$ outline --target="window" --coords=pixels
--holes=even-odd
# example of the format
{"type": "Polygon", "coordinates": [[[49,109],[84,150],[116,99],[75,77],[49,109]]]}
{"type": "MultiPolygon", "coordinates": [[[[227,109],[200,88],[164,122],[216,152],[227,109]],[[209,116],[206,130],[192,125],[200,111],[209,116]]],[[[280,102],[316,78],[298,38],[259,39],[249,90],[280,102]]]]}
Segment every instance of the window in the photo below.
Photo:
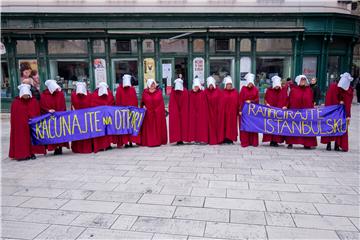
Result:
{"type": "Polygon", "coordinates": [[[160,41],[160,52],[165,53],[187,53],[188,51],[188,40],[186,39],[176,39],[172,40],[168,39],[163,39],[161,40],[160,41]]]}
{"type": "Polygon", "coordinates": [[[105,44],[104,40],[94,40],[93,43],[93,52],[96,53],[105,53],[105,44]]]}
{"type": "Polygon", "coordinates": [[[35,45],[34,41],[30,40],[18,40],[16,43],[16,53],[19,54],[35,54],[35,45]]]}
{"type": "Polygon", "coordinates": [[[291,39],[282,38],[278,38],[262,39],[260,38],[256,40],[256,51],[259,52],[276,52],[291,53],[292,51],[292,43],[291,39]]]}
{"type": "Polygon", "coordinates": [[[340,75],[339,70],[339,63],[340,57],[338,56],[330,56],[328,57],[327,72],[327,79],[326,86],[327,88],[330,84],[332,82],[339,78],[340,75]]]}
{"type": "Polygon", "coordinates": [[[251,72],[251,58],[249,57],[241,57],[240,62],[240,74],[241,80],[245,80],[244,78],[247,73],[251,72]]]}
{"type": "Polygon", "coordinates": [[[210,46],[210,53],[219,53],[230,52],[234,52],[235,50],[235,39],[210,39],[209,48],[210,46]]]}
{"type": "Polygon", "coordinates": [[[283,79],[285,79],[290,76],[291,70],[291,58],[289,57],[257,57],[256,60],[256,83],[259,87],[260,92],[264,92],[265,89],[270,86],[271,80],[272,77],[277,75],[283,79]]]}
{"type": "Polygon", "coordinates": [[[310,79],[314,77],[316,77],[317,73],[317,57],[304,57],[303,59],[302,74],[306,75],[308,79],[310,79]]]}
{"type": "Polygon", "coordinates": [[[234,65],[234,59],[232,58],[210,58],[210,75],[214,77],[216,81],[216,85],[220,85],[223,83],[223,79],[227,76],[230,75],[233,77],[234,77],[233,73],[234,65]]]}
{"type": "Polygon", "coordinates": [[[48,43],[48,50],[49,54],[87,54],[88,52],[87,45],[87,41],[85,40],[49,40],[48,43]]]}
{"type": "Polygon", "coordinates": [[[82,81],[86,82],[89,88],[89,63],[84,60],[50,60],[50,71],[52,79],[56,79],[58,83],[62,88],[65,95],[70,96],[73,89],[75,89],[75,85],[77,81],[82,81]]]}
{"type": "Polygon", "coordinates": [[[118,60],[113,60],[113,64],[114,80],[113,84],[114,88],[112,89],[116,90],[119,84],[122,84],[122,78],[124,74],[128,74],[132,76],[131,81],[132,86],[134,86],[138,95],[139,91],[138,74],[138,61],[135,59],[120,59],[118,60]]]}
{"type": "Polygon", "coordinates": [[[193,52],[198,53],[203,53],[205,49],[205,41],[202,39],[195,39],[193,42],[193,52]]]}
{"type": "Polygon", "coordinates": [[[121,40],[117,39],[117,40],[114,39],[110,41],[111,49],[111,53],[127,53],[136,54],[137,52],[137,41],[136,39],[128,40],[121,40]]]}
{"type": "Polygon", "coordinates": [[[243,52],[250,52],[251,50],[251,40],[249,39],[242,39],[240,43],[240,51],[243,52]]]}
{"type": "Polygon", "coordinates": [[[10,98],[11,96],[11,89],[10,84],[9,71],[7,62],[3,62],[2,60],[1,65],[1,98],[10,98]]]}
{"type": "Polygon", "coordinates": [[[154,41],[151,39],[147,39],[143,40],[143,53],[154,53],[155,49],[154,45],[154,41]]]}

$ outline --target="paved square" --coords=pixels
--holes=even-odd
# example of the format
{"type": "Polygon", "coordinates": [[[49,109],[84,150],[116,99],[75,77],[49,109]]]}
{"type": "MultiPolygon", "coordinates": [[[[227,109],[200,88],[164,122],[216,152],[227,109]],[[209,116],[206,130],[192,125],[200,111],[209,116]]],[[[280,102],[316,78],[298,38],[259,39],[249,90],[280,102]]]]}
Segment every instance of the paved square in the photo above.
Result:
{"type": "Polygon", "coordinates": [[[9,139],[9,122],[8,115],[2,115],[2,238],[21,239],[177,239],[185,240],[238,239],[359,239],[360,222],[359,205],[359,166],[360,106],[353,104],[353,113],[350,128],[350,151],[346,153],[325,151],[325,145],[320,145],[316,150],[305,150],[299,147],[289,150],[284,147],[272,148],[266,145],[255,148],[241,148],[239,143],[233,145],[207,146],[192,145],[176,146],[169,145],[156,148],[138,147],[130,149],[119,149],[87,155],[74,154],[67,150],[62,156],[47,155],[31,161],[21,162],[12,161],[7,158],[9,139]]]}

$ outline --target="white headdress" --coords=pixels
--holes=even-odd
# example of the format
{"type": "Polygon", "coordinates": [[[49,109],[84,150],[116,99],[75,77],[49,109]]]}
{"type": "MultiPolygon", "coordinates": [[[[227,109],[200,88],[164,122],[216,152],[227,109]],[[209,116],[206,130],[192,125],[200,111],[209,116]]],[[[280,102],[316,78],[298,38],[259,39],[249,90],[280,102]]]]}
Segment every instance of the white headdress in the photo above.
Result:
{"type": "Polygon", "coordinates": [[[82,94],[87,95],[86,83],[84,82],[77,82],[76,85],[76,94],[82,94]]]}
{"type": "Polygon", "coordinates": [[[344,73],[340,75],[340,79],[338,84],[337,86],[345,90],[348,90],[350,86],[351,81],[353,81],[353,79],[349,73],[347,72],[344,73]]]}
{"type": "Polygon", "coordinates": [[[215,89],[216,87],[216,80],[211,76],[209,76],[206,80],[208,89],[212,84],[215,89]]]}
{"type": "Polygon", "coordinates": [[[108,86],[106,82],[100,82],[98,85],[98,96],[107,95],[108,95],[108,86]]]}
{"type": "Polygon", "coordinates": [[[244,78],[246,79],[246,85],[247,87],[250,83],[254,84],[255,76],[255,75],[251,73],[247,73],[244,78]]]}
{"type": "Polygon", "coordinates": [[[44,82],[46,83],[45,84],[46,86],[52,95],[57,89],[61,89],[61,87],[57,84],[56,80],[48,80],[44,82]]]}
{"type": "Polygon", "coordinates": [[[127,74],[124,74],[122,78],[123,81],[122,84],[123,87],[131,87],[131,75],[127,74]]]}
{"type": "Polygon", "coordinates": [[[175,85],[175,90],[178,90],[183,91],[183,80],[179,78],[178,78],[174,81],[175,85]]]}
{"type": "Polygon", "coordinates": [[[281,78],[278,76],[274,76],[271,78],[272,84],[272,88],[279,87],[281,87],[281,78]]]}
{"type": "Polygon", "coordinates": [[[28,84],[20,84],[18,87],[19,91],[19,95],[20,99],[23,95],[30,95],[31,98],[32,96],[32,94],[30,88],[31,90],[31,86],[28,84]]]}

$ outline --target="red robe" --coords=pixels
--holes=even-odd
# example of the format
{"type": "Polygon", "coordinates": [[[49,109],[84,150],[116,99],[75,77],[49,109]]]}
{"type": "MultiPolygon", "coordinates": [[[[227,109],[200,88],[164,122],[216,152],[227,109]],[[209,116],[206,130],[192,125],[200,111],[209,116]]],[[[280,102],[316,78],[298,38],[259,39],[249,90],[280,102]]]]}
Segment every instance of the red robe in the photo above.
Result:
{"type": "Polygon", "coordinates": [[[219,144],[223,143],[224,139],[224,119],[223,94],[221,90],[217,88],[215,88],[211,90],[208,88],[204,90],[207,99],[208,109],[208,115],[209,127],[208,138],[209,136],[208,143],[211,145],[219,144]]]}
{"type": "MultiPolygon", "coordinates": [[[[76,94],[76,91],[73,91],[71,95],[71,103],[74,110],[82,109],[91,107],[91,96],[89,92],[88,91],[87,95],[81,94],[76,94]]],[[[71,148],[74,153],[91,153],[92,151],[92,139],[84,139],[86,140],[73,141],[71,144],[71,148]]]]}
{"type": "Polygon", "coordinates": [[[33,154],[46,154],[45,147],[40,145],[36,146],[31,144],[30,128],[28,123],[29,119],[40,115],[40,107],[38,102],[35,98],[25,99],[20,98],[16,97],[11,105],[11,117],[10,121],[11,125],[10,134],[10,140],[9,157],[15,159],[22,159],[30,157],[33,154]]]}
{"type": "MultiPolygon", "coordinates": [[[[52,95],[48,89],[45,89],[41,95],[40,100],[40,106],[41,114],[45,114],[49,112],[50,109],[54,109],[56,111],[66,111],[66,105],[64,93],[61,91],[55,91],[52,95]]],[[[52,151],[59,147],[64,147],[69,148],[69,143],[58,143],[60,144],[55,144],[47,145],[46,148],[50,151],[52,151]]]]}
{"type": "MultiPolygon", "coordinates": [[[[345,90],[341,88],[339,88],[339,95],[340,101],[343,101],[344,103],[346,118],[350,118],[351,116],[351,107],[353,96],[353,88],[351,87],[350,86],[348,90],[345,90]]],[[[344,135],[336,137],[335,141],[343,151],[347,151],[349,150],[348,141],[348,131],[346,131],[346,132],[344,135]]]]}
{"type": "MultiPolygon", "coordinates": [[[[287,107],[288,105],[288,101],[287,88],[274,89],[272,87],[268,88],[265,94],[265,104],[269,104],[271,106],[279,108],[287,107]]],[[[268,142],[272,141],[277,143],[281,143],[284,142],[285,138],[284,136],[275,135],[267,134],[263,134],[263,142],[268,142]]]]}
{"type": "MultiPolygon", "coordinates": [[[[297,109],[310,108],[314,108],[313,93],[310,86],[302,87],[297,86],[293,86],[290,91],[289,100],[289,109],[297,109]]],[[[286,143],[289,144],[301,144],[305,146],[306,147],[312,147],[317,146],[317,141],[316,137],[311,137],[287,136],[286,139],[286,143]]]]}
{"type": "Polygon", "coordinates": [[[140,106],[143,107],[145,106],[146,110],[145,117],[142,125],[141,132],[141,137],[140,135],[141,140],[140,145],[152,147],[167,144],[167,131],[165,111],[165,106],[161,90],[156,88],[156,91],[152,93],[147,88],[143,92],[140,106]]]}
{"type": "Polygon", "coordinates": [[[188,142],[188,121],[189,101],[189,97],[188,92],[185,88],[183,91],[172,89],[170,96],[169,103],[169,138],[171,143],[182,141],[188,142]]]}
{"type": "MultiPolygon", "coordinates": [[[[115,105],[120,106],[131,106],[138,107],[138,101],[135,88],[131,86],[132,87],[126,87],[124,88],[121,84],[117,89],[116,94],[115,105]]],[[[140,142],[140,138],[139,136],[135,137],[133,137],[129,135],[117,135],[116,138],[117,147],[121,147],[123,144],[127,144],[129,142],[134,142],[138,144],[140,142]]]]}
{"type": "MultiPolygon", "coordinates": [[[[106,89],[108,90],[108,94],[106,95],[98,96],[98,90],[100,89],[96,89],[91,96],[91,107],[102,106],[113,106],[114,104],[114,97],[110,89],[106,89]]],[[[111,144],[116,136],[107,135],[106,136],[98,137],[93,139],[93,147],[94,153],[96,153],[101,150],[105,150],[107,148],[111,146],[111,144]]]]}
{"type": "Polygon", "coordinates": [[[238,128],[237,124],[238,122],[237,120],[239,112],[239,105],[238,98],[239,98],[237,90],[234,88],[230,90],[224,89],[223,94],[223,102],[224,114],[223,112],[224,120],[224,138],[228,139],[232,141],[237,141],[238,133],[238,128]]]}
{"type": "MultiPolygon", "coordinates": [[[[253,103],[259,103],[259,93],[258,89],[254,86],[252,88],[246,87],[248,86],[243,86],[241,89],[239,96],[239,110],[242,111],[243,106],[246,101],[249,100],[253,103]]],[[[259,142],[258,137],[258,133],[244,131],[240,131],[240,138],[241,146],[243,147],[254,146],[254,147],[258,146],[259,142]]],[[[241,117],[239,120],[239,126],[241,129],[241,117]]]]}
{"type": "MultiPolygon", "coordinates": [[[[332,82],[334,83],[331,83],[326,93],[325,102],[325,106],[335,105],[340,104],[339,88],[338,87],[336,82],[332,82]]],[[[336,137],[334,136],[329,136],[327,137],[321,137],[321,143],[326,144],[336,140],[336,137]]]]}
{"type": "Polygon", "coordinates": [[[189,94],[189,128],[188,132],[189,142],[197,142],[208,143],[208,106],[206,96],[204,91],[200,90],[195,93],[192,89],[189,94]]]}

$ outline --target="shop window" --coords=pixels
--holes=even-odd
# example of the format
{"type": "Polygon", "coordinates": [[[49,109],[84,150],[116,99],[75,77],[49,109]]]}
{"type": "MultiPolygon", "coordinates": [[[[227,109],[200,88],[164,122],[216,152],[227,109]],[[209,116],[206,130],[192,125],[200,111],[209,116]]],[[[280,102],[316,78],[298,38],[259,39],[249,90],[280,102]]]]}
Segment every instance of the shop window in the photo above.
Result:
{"type": "Polygon", "coordinates": [[[304,57],[303,60],[302,70],[302,74],[306,75],[308,79],[310,79],[316,77],[317,73],[317,57],[304,57]]]}
{"type": "Polygon", "coordinates": [[[276,52],[291,53],[292,51],[292,41],[291,39],[283,38],[270,38],[268,39],[260,38],[256,40],[256,51],[259,52],[276,52]]]}
{"type": "Polygon", "coordinates": [[[338,79],[340,75],[339,68],[339,63],[340,57],[338,56],[330,56],[328,57],[327,72],[327,79],[326,86],[329,86],[329,84],[338,79]]]}
{"type": "Polygon", "coordinates": [[[210,51],[210,53],[221,53],[234,52],[235,50],[235,39],[210,39],[209,45],[210,51]]]}
{"type": "Polygon", "coordinates": [[[17,40],[16,45],[16,53],[19,54],[35,54],[35,42],[31,40],[17,40]]]}
{"type": "Polygon", "coordinates": [[[8,63],[2,61],[1,64],[1,98],[10,98],[11,96],[11,92],[10,81],[9,74],[8,63]]]}
{"type": "Polygon", "coordinates": [[[87,41],[85,40],[49,40],[48,43],[48,50],[49,54],[87,54],[88,52],[87,45],[87,41]]]}
{"type": "Polygon", "coordinates": [[[145,39],[142,44],[143,46],[143,53],[154,53],[155,49],[154,45],[154,41],[151,39],[145,39]]]}
{"type": "Polygon", "coordinates": [[[249,39],[242,39],[240,43],[240,51],[243,52],[250,52],[251,50],[251,40],[249,39]]]}
{"type": "Polygon", "coordinates": [[[195,39],[193,42],[193,52],[198,53],[203,53],[205,50],[205,41],[202,39],[195,39]]]}
{"type": "Polygon", "coordinates": [[[265,89],[270,86],[272,77],[277,75],[283,79],[290,77],[291,69],[291,58],[289,57],[257,57],[256,60],[256,84],[259,88],[260,92],[264,92],[265,89]]]}
{"type": "Polygon", "coordinates": [[[104,40],[94,40],[93,43],[93,52],[96,53],[105,53],[105,44],[104,40]]]}
{"type": "Polygon", "coordinates": [[[232,58],[211,58],[210,61],[210,75],[214,77],[216,81],[216,83],[219,87],[223,82],[223,79],[227,76],[229,75],[233,77],[234,78],[233,72],[234,70],[234,59],[232,58]]]}
{"type": "Polygon", "coordinates": [[[18,61],[19,65],[19,73],[20,78],[18,83],[20,84],[24,78],[32,78],[33,80],[34,86],[38,89],[40,89],[40,81],[38,71],[38,64],[36,59],[23,59],[18,61]]]}
{"type": "Polygon", "coordinates": [[[160,40],[160,52],[163,53],[188,53],[188,40],[186,39],[173,39],[175,40],[167,39],[164,39],[160,40]]]}
{"type": "Polygon", "coordinates": [[[62,88],[65,95],[70,96],[73,89],[75,89],[75,85],[77,81],[83,81],[87,83],[89,89],[89,63],[84,60],[50,60],[50,66],[51,78],[57,80],[58,83],[62,88]]]}
{"type": "Polygon", "coordinates": [[[138,61],[135,59],[122,59],[120,60],[113,60],[114,83],[113,84],[114,90],[116,90],[120,83],[121,85],[122,83],[122,78],[124,74],[128,74],[132,76],[131,81],[132,86],[134,86],[138,95],[139,91],[138,72],[138,61]]]}
{"type": "Polygon", "coordinates": [[[110,41],[111,47],[111,52],[114,53],[120,53],[136,54],[137,52],[137,40],[135,39],[130,40],[124,39],[126,40],[121,39],[117,39],[117,40],[114,39],[110,41]]]}

